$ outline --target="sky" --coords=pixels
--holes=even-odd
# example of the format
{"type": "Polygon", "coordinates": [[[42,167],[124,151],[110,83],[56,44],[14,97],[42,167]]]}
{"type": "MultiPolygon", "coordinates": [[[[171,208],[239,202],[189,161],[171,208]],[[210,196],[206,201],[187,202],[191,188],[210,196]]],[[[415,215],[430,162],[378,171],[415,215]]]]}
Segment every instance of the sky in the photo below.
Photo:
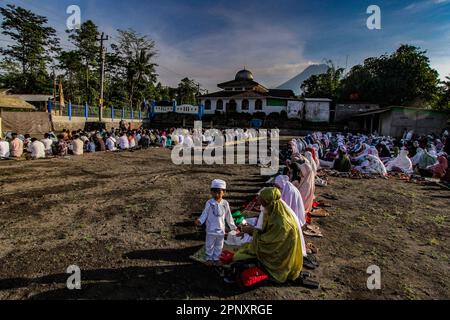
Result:
{"type": "MultiPolygon", "coordinates": [[[[155,40],[158,51],[157,59],[159,80],[163,85],[176,86],[183,77],[192,78],[210,91],[218,91],[217,84],[233,79],[238,70],[245,68],[252,71],[256,80],[267,87],[274,88],[298,74],[311,64],[320,63],[330,59],[338,66],[350,68],[354,65],[362,63],[366,58],[392,52],[403,43],[415,45],[427,51],[432,67],[438,71],[442,80],[450,74],[450,0],[329,0],[325,1],[283,0],[216,0],[145,0],[13,0],[0,0],[0,4],[16,4],[48,17],[50,25],[56,29],[66,50],[72,47],[65,32],[68,5],[78,5],[81,10],[81,21],[92,20],[99,26],[99,30],[110,36],[109,45],[117,38],[117,29],[133,29],[155,40]],[[369,16],[366,9],[371,5],[379,5],[381,12],[381,30],[368,30],[366,22],[369,16]]],[[[0,35],[0,45],[6,45],[5,37],[0,35]]]]}

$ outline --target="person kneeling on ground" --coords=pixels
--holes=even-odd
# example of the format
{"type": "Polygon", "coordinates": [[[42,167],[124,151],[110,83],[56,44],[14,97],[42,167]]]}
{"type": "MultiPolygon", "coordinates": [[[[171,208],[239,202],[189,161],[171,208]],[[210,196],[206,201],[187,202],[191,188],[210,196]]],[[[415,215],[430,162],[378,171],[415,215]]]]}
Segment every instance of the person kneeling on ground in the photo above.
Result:
{"type": "Polygon", "coordinates": [[[243,227],[242,231],[253,236],[252,242],[244,245],[233,257],[234,262],[256,259],[262,264],[267,272],[279,283],[283,283],[289,280],[297,280],[300,276],[303,265],[303,257],[299,226],[293,215],[289,211],[286,205],[281,200],[281,192],[276,188],[264,188],[259,195],[259,200],[264,210],[264,216],[262,230],[259,230],[250,226],[243,227]]]}

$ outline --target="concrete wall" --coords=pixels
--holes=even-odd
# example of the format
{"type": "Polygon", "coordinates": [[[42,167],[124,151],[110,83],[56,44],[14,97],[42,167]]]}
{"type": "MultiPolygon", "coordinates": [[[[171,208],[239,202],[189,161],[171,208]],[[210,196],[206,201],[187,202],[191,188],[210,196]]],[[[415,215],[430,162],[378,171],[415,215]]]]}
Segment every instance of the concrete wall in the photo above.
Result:
{"type": "Polygon", "coordinates": [[[375,104],[338,104],[336,105],[335,116],[335,122],[339,122],[344,121],[349,119],[353,116],[359,113],[372,111],[380,108],[379,105],[375,104]]]}
{"type": "Polygon", "coordinates": [[[450,117],[450,114],[442,112],[427,110],[422,110],[402,108],[395,108],[388,112],[391,118],[390,128],[385,130],[392,136],[401,137],[406,129],[409,130],[414,130],[415,134],[424,135],[432,133],[439,134],[447,126],[447,122],[450,117]]]}
{"type": "MultiPolygon", "coordinates": [[[[54,130],[58,132],[64,129],[68,129],[72,131],[73,130],[84,129],[86,122],[98,122],[98,118],[90,118],[86,121],[86,117],[72,117],[71,121],[68,116],[56,116],[52,115],[52,119],[54,130]]],[[[119,128],[120,119],[114,119],[114,121],[111,119],[104,119],[104,123],[106,124],[106,129],[109,130],[114,127],[115,128],[119,128]]],[[[142,120],[132,120],[124,119],[127,124],[130,122],[132,123],[132,128],[138,128],[142,124],[142,120]]]]}
{"type": "Polygon", "coordinates": [[[329,122],[330,120],[330,102],[326,101],[305,101],[305,107],[304,120],[308,121],[309,122],[329,122]]]}

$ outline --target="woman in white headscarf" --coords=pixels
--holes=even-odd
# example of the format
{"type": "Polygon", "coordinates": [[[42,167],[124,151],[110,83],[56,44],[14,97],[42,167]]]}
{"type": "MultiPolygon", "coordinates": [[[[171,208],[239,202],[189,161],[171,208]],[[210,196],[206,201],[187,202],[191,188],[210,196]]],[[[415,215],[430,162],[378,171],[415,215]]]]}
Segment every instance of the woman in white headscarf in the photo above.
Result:
{"type": "Polygon", "coordinates": [[[399,156],[392,160],[392,161],[388,162],[386,168],[388,172],[393,171],[399,170],[403,172],[404,173],[409,174],[413,172],[413,167],[411,159],[408,156],[408,151],[405,149],[401,149],[399,156]]]}
{"type": "Polygon", "coordinates": [[[292,215],[294,216],[299,225],[300,236],[301,240],[302,250],[303,256],[307,256],[306,244],[304,238],[302,228],[306,223],[305,213],[304,208],[303,201],[300,194],[299,190],[289,181],[289,177],[284,175],[280,175],[275,180],[275,185],[281,192],[281,199],[287,206],[292,215]]]}
{"type": "Polygon", "coordinates": [[[366,162],[365,160],[361,166],[361,172],[369,174],[378,174],[382,176],[386,176],[387,175],[387,171],[385,166],[381,160],[377,157],[373,155],[367,155],[366,162]]]}
{"type": "Polygon", "coordinates": [[[275,178],[275,186],[281,190],[282,196],[282,200],[286,202],[289,206],[296,214],[300,222],[301,226],[304,226],[306,222],[305,211],[302,197],[299,190],[289,181],[289,177],[285,175],[282,175],[275,178]]]}

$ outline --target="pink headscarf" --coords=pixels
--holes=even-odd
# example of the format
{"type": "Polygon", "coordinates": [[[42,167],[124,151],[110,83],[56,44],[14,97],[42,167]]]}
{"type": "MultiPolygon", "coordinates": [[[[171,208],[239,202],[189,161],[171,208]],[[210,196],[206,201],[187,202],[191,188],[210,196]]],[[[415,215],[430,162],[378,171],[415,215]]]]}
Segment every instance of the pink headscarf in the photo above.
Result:
{"type": "Polygon", "coordinates": [[[286,202],[288,205],[294,212],[298,218],[301,226],[305,225],[306,221],[304,205],[302,197],[299,190],[289,181],[289,176],[282,175],[275,178],[275,184],[281,188],[282,194],[282,200],[286,202]]]}
{"type": "Polygon", "coordinates": [[[300,170],[302,177],[300,182],[296,181],[293,182],[293,185],[297,187],[300,192],[302,199],[303,199],[305,212],[310,212],[313,207],[315,188],[315,178],[313,172],[313,170],[309,164],[305,162],[304,164],[300,165],[300,170]]]}

